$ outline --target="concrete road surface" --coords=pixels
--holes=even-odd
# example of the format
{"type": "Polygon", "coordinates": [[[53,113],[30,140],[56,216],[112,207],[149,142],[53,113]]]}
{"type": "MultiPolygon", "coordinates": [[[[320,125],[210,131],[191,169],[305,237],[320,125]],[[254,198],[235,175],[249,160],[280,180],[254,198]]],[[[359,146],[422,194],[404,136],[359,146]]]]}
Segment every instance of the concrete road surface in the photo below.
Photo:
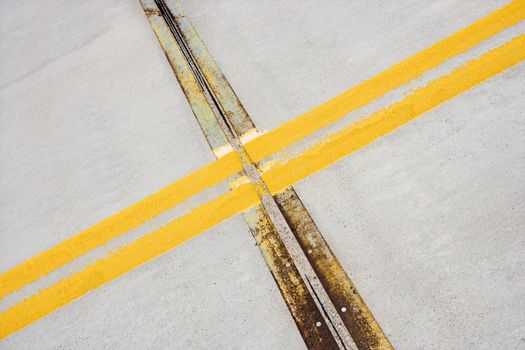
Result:
{"type": "MultiPolygon", "coordinates": [[[[402,349],[525,349],[525,64],[521,63],[482,83],[348,157],[294,185],[297,192],[395,348],[402,349]]],[[[4,272],[205,165],[214,158],[138,1],[8,1],[2,2],[0,40],[0,272],[4,272]]],[[[507,4],[510,1],[454,0],[432,1],[237,1],[185,0],[181,4],[260,131],[271,130],[437,42],[507,4]]],[[[305,346],[242,216],[234,216],[192,240],[68,304],[0,342],[0,349],[301,349],[305,346]]],[[[353,113],[324,131],[324,136],[399,100],[416,89],[525,32],[523,22],[496,35],[472,49],[353,113]]],[[[158,218],[0,301],[2,311],[92,262],[219,194],[224,185],[197,196],[191,203],[158,218]]],[[[314,142],[308,137],[296,149],[314,142]]]]}

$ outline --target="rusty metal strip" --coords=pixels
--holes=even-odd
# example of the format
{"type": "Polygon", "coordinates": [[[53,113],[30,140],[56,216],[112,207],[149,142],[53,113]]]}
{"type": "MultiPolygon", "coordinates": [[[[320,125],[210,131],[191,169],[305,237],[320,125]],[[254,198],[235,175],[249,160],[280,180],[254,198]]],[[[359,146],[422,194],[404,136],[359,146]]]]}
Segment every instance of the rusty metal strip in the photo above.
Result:
{"type": "Polygon", "coordinates": [[[354,346],[351,337],[323,288],[293,235],[273,198],[263,182],[259,173],[247,155],[237,135],[229,123],[229,118],[224,112],[218,100],[209,87],[207,82],[180,33],[169,12],[160,1],[156,1],[179,46],[184,53],[186,61],[193,65],[192,69],[206,98],[230,144],[243,163],[245,173],[256,190],[265,212],[293,261],[302,279],[306,283],[311,295],[315,296],[314,301],[323,312],[322,315],[325,320],[324,326],[320,319],[315,323],[317,327],[327,327],[333,334],[334,340],[343,348],[353,350],[354,346]]]}
{"type": "MultiPolygon", "coordinates": [[[[231,132],[237,136],[241,136],[255,129],[254,125],[216,63],[215,63],[189,21],[183,14],[179,4],[170,0],[160,4],[169,10],[187,44],[193,58],[204,76],[207,86],[218,101],[224,120],[216,120],[217,112],[213,112],[196,79],[192,74],[188,74],[192,69],[182,57],[182,53],[177,47],[153,0],[142,0],[143,6],[184,91],[199,123],[211,147],[218,156],[216,150],[227,145],[228,138],[223,131],[231,132]]],[[[353,341],[359,349],[391,349],[391,345],[342,267],[331,251],[309,214],[293,189],[290,188],[272,199],[286,223],[291,230],[309,263],[322,285],[322,289],[328,294],[330,303],[334,305],[340,318],[353,338],[352,344],[342,342],[344,347],[353,348],[353,341]]],[[[268,209],[261,206],[245,214],[245,218],[290,310],[308,348],[315,349],[333,348],[337,343],[341,344],[341,336],[331,337],[327,327],[318,327],[320,312],[308,290],[312,290],[311,280],[306,281],[311,285],[306,285],[286,249],[274,224],[267,214],[268,209]]]]}
{"type": "Polygon", "coordinates": [[[324,323],[322,315],[303,280],[273,225],[261,206],[244,213],[244,217],[256,241],[258,246],[287,306],[308,349],[338,349],[337,343],[326,325],[318,326],[318,322],[324,323]]]}
{"type": "MultiPolygon", "coordinates": [[[[244,217],[270,270],[289,309],[305,343],[309,349],[338,349],[337,344],[327,326],[318,327],[317,322],[322,321],[323,317],[310,294],[306,285],[301,278],[278,234],[261,206],[244,213],[244,217]]],[[[227,146],[228,142],[201,90],[189,67],[155,4],[154,0],[141,0],[144,10],[188,100],[195,116],[204,134],[216,156],[220,156],[221,150],[227,146]]]]}
{"type": "Polygon", "coordinates": [[[217,121],[188,63],[184,58],[183,54],[180,50],[158,8],[153,0],[141,0],[142,5],[148,19],[160,43],[168,61],[171,66],[196,118],[205,138],[213,151],[220,149],[229,143],[228,142],[217,121]]]}
{"type": "MultiPolygon", "coordinates": [[[[189,41],[180,28],[181,17],[175,18],[163,0],[156,0],[156,3],[171,31],[201,88],[208,103],[212,109],[221,128],[233,149],[241,161],[246,175],[256,190],[264,210],[290,255],[301,277],[306,284],[318,307],[322,312],[326,324],[332,333],[340,348],[349,349],[355,349],[356,347],[349,332],[307,258],[305,254],[287,223],[272,195],[263,181],[258,170],[251,160],[245,149],[235,128],[231,123],[235,118],[230,110],[225,110],[223,101],[211,88],[209,78],[202,70],[194,55],[196,53],[201,55],[207,50],[197,36],[192,36],[189,41]]],[[[317,322],[318,326],[322,326],[322,322],[317,322]]],[[[218,71],[218,67],[213,71],[218,71]]],[[[211,79],[216,78],[212,75],[211,79]]]]}
{"type": "Polygon", "coordinates": [[[283,192],[274,196],[278,205],[302,248],[307,254],[309,260],[320,279],[335,306],[336,306],[343,321],[349,330],[355,343],[359,349],[394,349],[354,285],[324,239],[318,228],[293,188],[290,187],[283,192]]]}
{"type": "Polygon", "coordinates": [[[195,60],[203,74],[214,96],[216,96],[228,118],[228,123],[234,127],[236,133],[241,137],[256,128],[227,80],[200,38],[189,20],[185,15],[179,2],[175,0],[161,0],[160,2],[164,4],[169,11],[186,43],[190,49],[192,56],[195,60]]]}

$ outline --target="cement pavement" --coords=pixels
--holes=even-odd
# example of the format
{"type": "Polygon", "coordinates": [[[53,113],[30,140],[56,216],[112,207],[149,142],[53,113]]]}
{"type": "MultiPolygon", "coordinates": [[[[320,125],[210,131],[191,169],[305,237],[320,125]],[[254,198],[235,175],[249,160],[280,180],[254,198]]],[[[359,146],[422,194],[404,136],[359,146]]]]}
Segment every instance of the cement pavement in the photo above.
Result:
{"type": "MultiPolygon", "coordinates": [[[[525,285],[523,248],[525,153],[523,122],[525,73],[523,63],[507,70],[328,168],[295,185],[300,196],[396,349],[518,349],[524,346],[525,285]]],[[[2,167],[0,265],[3,272],[206,164],[213,158],[175,78],[157,43],[138,2],[122,1],[109,5],[96,1],[80,5],[58,0],[53,5],[30,2],[8,4],[2,18],[1,163],[2,167]]],[[[187,2],[182,5],[260,130],[272,129],[417,52],[509,2],[415,2],[321,3],[187,2]]],[[[300,348],[305,346],[243,221],[237,216],[157,259],[67,305],[1,342],[0,348],[32,349],[87,348],[300,348]]],[[[455,60],[341,120],[329,132],[402,98],[404,94],[524,32],[522,23],[496,36],[455,60]]],[[[93,262],[107,253],[100,249],[86,259],[93,262]]],[[[72,272],[64,269],[48,279],[55,281],[72,272]]],[[[150,225],[151,229],[170,219],[166,215],[150,225]]],[[[209,200],[215,193],[206,193],[193,204],[209,200]]],[[[2,311],[15,299],[2,300],[2,311]]]]}

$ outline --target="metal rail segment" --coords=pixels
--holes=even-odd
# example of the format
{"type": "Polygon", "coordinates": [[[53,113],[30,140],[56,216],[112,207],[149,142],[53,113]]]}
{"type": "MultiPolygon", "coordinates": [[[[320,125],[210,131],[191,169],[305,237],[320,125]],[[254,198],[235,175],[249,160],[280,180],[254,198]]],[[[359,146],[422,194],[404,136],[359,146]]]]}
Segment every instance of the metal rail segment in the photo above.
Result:
{"type": "Polygon", "coordinates": [[[237,153],[242,161],[245,173],[257,189],[263,204],[245,214],[245,218],[292,314],[302,336],[308,348],[332,348],[337,344],[339,348],[380,349],[393,348],[375,320],[350,279],[332,252],[299,198],[291,187],[273,197],[262,180],[258,168],[244,149],[242,137],[257,130],[224,76],[182,11],[180,4],[172,1],[142,1],[144,9],[173,68],[208,142],[218,157],[221,149],[230,149],[237,153]],[[171,41],[175,41],[179,55],[173,53],[175,47],[171,41]],[[201,94],[194,93],[197,84],[201,94]],[[202,107],[204,100],[209,108],[202,107]],[[188,79],[189,72],[195,79],[188,79]],[[196,101],[200,96],[200,104],[196,101]],[[187,69],[181,68],[185,64],[187,69]]]}

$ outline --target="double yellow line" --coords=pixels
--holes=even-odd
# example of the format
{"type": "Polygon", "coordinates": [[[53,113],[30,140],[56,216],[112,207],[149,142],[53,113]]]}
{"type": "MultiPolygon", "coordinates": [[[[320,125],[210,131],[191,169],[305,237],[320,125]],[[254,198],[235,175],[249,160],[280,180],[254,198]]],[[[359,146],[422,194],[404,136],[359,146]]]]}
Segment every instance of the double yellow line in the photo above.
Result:
{"type": "MultiPolygon", "coordinates": [[[[525,35],[520,35],[509,42],[418,90],[403,100],[333,135],[294,158],[281,161],[262,175],[270,191],[276,193],[370,143],[442,103],[525,59],[525,35]]],[[[104,259],[98,260],[81,271],[66,278],[26,299],[0,314],[0,340],[86,293],[122,275],[199,234],[228,218],[259,204],[259,199],[251,183],[247,183],[201,206],[184,216],[118,250],[104,259]]],[[[341,95],[282,126],[247,143],[245,147],[254,161],[259,161],[294,143],[341,118],[350,112],[367,104],[391,90],[401,86],[454,56],[464,52],[497,33],[516,24],[525,18],[525,0],[515,1],[444,40],[347,91],[341,95]]],[[[23,263],[0,276],[0,298],[19,289],[87,252],[123,234],[202,191],[227,179],[243,169],[235,153],[232,152],[113,216],[23,263]]]]}

